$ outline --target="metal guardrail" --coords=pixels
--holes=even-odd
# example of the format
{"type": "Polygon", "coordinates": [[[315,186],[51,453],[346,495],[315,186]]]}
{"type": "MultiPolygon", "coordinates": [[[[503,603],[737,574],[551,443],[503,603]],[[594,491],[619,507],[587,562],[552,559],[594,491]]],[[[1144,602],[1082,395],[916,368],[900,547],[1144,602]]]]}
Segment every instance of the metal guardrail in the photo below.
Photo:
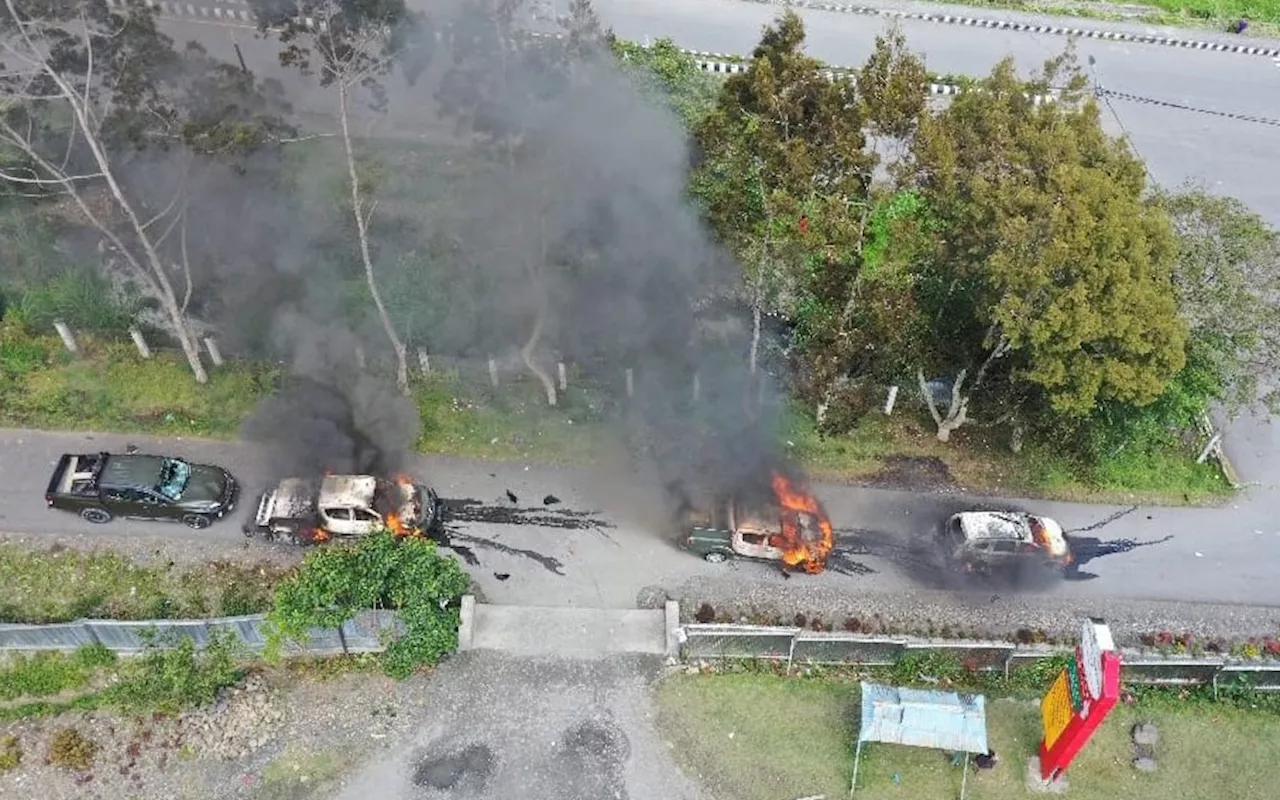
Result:
{"type": "MultiPolygon", "coordinates": [[[[141,652],[152,642],[164,643],[170,637],[189,638],[199,647],[206,646],[215,631],[229,631],[252,652],[262,652],[267,642],[266,615],[247,615],[203,620],[148,620],[144,621],[88,620],[46,625],[0,624],[0,652],[17,653],[47,651],[71,651],[87,646],[102,646],[115,652],[128,654],[141,652]]],[[[284,648],[286,653],[295,654],[331,655],[379,652],[384,649],[388,640],[404,630],[393,611],[370,611],[357,616],[338,629],[313,629],[305,646],[290,644],[284,648]]]]}
{"type": "MultiPolygon", "coordinates": [[[[824,665],[892,666],[910,655],[935,655],[954,658],[970,670],[1011,673],[1072,652],[1066,649],[993,642],[914,639],[910,637],[881,637],[841,632],[813,632],[802,628],[714,624],[687,624],[681,630],[681,658],[685,660],[762,659],[787,662],[788,666],[801,664],[824,665]]],[[[1236,662],[1221,658],[1166,657],[1142,653],[1128,655],[1122,659],[1122,680],[1131,685],[1176,686],[1213,686],[1216,694],[1223,687],[1243,681],[1258,691],[1280,691],[1280,661],[1236,662]]]]}

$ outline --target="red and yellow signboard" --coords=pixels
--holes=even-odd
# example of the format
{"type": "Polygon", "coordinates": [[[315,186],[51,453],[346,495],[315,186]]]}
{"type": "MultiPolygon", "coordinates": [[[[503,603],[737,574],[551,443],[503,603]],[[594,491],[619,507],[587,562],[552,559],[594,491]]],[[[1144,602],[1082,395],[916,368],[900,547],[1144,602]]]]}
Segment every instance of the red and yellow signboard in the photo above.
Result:
{"type": "Polygon", "coordinates": [[[1052,781],[1067,769],[1118,701],[1120,690],[1120,662],[1107,625],[1089,620],[1085,624],[1075,659],[1059,676],[1042,701],[1043,738],[1040,755],[1042,778],[1052,781]]]}

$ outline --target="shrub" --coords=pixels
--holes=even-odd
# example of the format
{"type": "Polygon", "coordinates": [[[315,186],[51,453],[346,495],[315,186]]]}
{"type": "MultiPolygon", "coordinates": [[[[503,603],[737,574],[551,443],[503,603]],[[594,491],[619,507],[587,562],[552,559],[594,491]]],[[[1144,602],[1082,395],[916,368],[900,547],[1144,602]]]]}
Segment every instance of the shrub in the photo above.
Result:
{"type": "Polygon", "coordinates": [[[84,771],[92,767],[99,749],[97,744],[86,737],[75,727],[67,727],[58,731],[51,740],[48,760],[51,764],[73,770],[84,771]]]}
{"type": "Polygon", "coordinates": [[[469,578],[455,559],[440,554],[434,542],[421,538],[398,538],[385,530],[365,537],[353,545],[328,547],[310,551],[298,572],[277,589],[275,606],[269,616],[268,653],[277,656],[285,643],[291,641],[305,644],[312,629],[336,630],[362,612],[374,609],[396,610],[405,632],[389,644],[382,656],[384,670],[393,677],[406,678],[421,666],[432,665],[457,648],[460,619],[458,601],[469,586],[469,578]]]}
{"type": "Polygon", "coordinates": [[[142,657],[126,665],[120,682],[109,691],[109,702],[125,711],[171,713],[212,703],[222,689],[235,685],[244,676],[236,661],[242,647],[239,640],[228,631],[215,631],[203,649],[197,651],[193,639],[186,637],[164,639],[156,638],[149,642],[142,657]]]}

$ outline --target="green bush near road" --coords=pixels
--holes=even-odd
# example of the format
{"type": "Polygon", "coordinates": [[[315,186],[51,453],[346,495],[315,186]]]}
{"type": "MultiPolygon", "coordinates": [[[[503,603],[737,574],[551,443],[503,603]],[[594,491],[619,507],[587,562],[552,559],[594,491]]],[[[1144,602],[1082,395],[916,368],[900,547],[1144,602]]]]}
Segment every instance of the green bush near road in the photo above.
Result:
{"type": "MultiPolygon", "coordinates": [[[[700,776],[717,795],[752,800],[807,796],[845,797],[849,791],[859,712],[859,688],[855,681],[823,678],[789,678],[759,673],[722,675],[677,675],[657,687],[660,729],[675,746],[676,759],[689,774],[700,776]]],[[[1225,704],[1144,702],[1117,708],[1071,770],[1071,796],[1085,800],[1146,800],[1153,797],[1177,797],[1181,800],[1262,800],[1273,797],[1280,773],[1271,745],[1280,734],[1280,715],[1244,711],[1225,704]],[[1128,732],[1137,721],[1154,721],[1162,732],[1156,749],[1159,771],[1151,775],[1137,773],[1130,765],[1133,755],[1128,732]]],[[[857,796],[866,798],[951,797],[959,790],[961,774],[948,755],[937,751],[873,744],[864,749],[857,796]]],[[[1027,760],[1036,750],[1040,737],[1038,704],[1034,701],[988,698],[988,725],[991,745],[1002,758],[997,769],[969,776],[968,796],[990,800],[1027,797],[1024,779],[1027,760]]]]}
{"type": "Polygon", "coordinates": [[[32,655],[16,655],[10,663],[0,669],[0,703],[22,698],[50,697],[65,691],[82,688],[88,684],[97,670],[114,665],[118,659],[113,652],[101,646],[89,646],[69,654],[53,651],[36,653],[32,655]]]}

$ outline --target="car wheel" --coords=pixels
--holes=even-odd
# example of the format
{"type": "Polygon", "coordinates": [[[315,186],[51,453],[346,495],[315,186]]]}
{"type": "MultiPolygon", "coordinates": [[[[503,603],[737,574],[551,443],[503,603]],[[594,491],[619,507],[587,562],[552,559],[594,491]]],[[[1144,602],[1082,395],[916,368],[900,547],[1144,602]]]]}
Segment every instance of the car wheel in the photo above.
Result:
{"type": "Polygon", "coordinates": [[[720,551],[713,551],[704,555],[705,560],[710,563],[721,563],[727,560],[726,554],[720,551]]]}
{"type": "Polygon", "coordinates": [[[197,530],[201,530],[207,528],[211,525],[211,521],[209,517],[198,514],[187,514],[182,517],[182,522],[188,527],[197,530]]]}
{"type": "Polygon", "coordinates": [[[85,520],[91,523],[98,524],[103,524],[109,522],[113,519],[113,515],[105,509],[94,507],[82,509],[80,516],[85,520]]]}

